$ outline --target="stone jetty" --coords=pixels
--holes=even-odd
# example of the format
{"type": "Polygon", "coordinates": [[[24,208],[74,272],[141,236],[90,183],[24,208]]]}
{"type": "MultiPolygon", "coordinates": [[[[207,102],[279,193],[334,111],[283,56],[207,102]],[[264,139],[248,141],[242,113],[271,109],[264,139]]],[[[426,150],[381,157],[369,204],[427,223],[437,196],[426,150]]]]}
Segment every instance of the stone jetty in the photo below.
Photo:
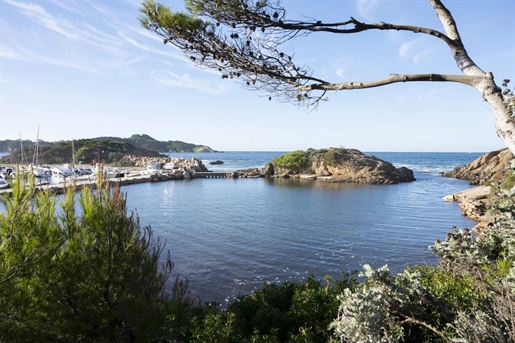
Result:
{"type": "Polygon", "coordinates": [[[137,167],[145,167],[149,165],[163,165],[174,163],[177,167],[177,169],[190,169],[196,172],[207,172],[209,171],[203,164],[201,160],[194,158],[189,159],[173,157],[145,157],[130,155],[125,155],[120,161],[121,164],[130,165],[137,167]]]}

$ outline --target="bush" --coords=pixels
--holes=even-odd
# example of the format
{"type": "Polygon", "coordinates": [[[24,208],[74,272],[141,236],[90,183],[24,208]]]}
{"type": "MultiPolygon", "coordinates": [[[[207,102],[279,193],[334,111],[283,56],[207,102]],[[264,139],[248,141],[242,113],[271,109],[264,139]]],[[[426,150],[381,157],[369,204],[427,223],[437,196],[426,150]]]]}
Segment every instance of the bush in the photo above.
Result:
{"type": "Polygon", "coordinates": [[[111,189],[107,183],[99,179],[96,192],[90,188],[84,188],[77,197],[74,188],[69,188],[57,207],[58,199],[46,191],[36,193],[33,179],[14,181],[12,195],[3,194],[1,200],[4,210],[0,215],[0,342],[26,342],[45,341],[68,342],[150,342],[163,341],[166,333],[165,326],[169,314],[191,308],[192,302],[184,296],[186,284],[176,282],[174,292],[168,297],[163,294],[164,288],[173,266],[169,256],[162,256],[164,245],[159,239],[153,239],[150,227],[141,228],[136,215],[127,213],[125,198],[118,188],[111,189]]]}
{"type": "Polygon", "coordinates": [[[338,317],[330,324],[341,340],[347,342],[452,342],[456,341],[471,342],[515,342],[513,305],[515,301],[515,188],[499,190],[491,200],[495,224],[489,228],[485,235],[477,237],[468,229],[451,231],[445,241],[437,240],[431,250],[442,259],[436,267],[423,266],[409,267],[397,275],[390,274],[387,267],[374,270],[366,266],[363,275],[365,282],[353,290],[347,289],[340,295],[338,317]]]}
{"type": "Polygon", "coordinates": [[[272,163],[275,167],[282,167],[292,169],[299,169],[305,166],[308,161],[308,157],[301,151],[295,151],[282,155],[273,160],[272,163]]]}

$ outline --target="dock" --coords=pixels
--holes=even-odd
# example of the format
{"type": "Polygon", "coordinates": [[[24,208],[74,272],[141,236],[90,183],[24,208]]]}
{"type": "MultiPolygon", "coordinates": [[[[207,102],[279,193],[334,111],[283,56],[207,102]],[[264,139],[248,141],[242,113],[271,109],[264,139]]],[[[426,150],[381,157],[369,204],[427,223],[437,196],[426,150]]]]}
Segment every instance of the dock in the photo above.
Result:
{"type": "MultiPolygon", "coordinates": [[[[178,179],[170,174],[164,173],[154,175],[142,174],[129,175],[117,178],[110,178],[106,181],[117,183],[121,186],[149,182],[157,182],[177,180],[183,180],[182,178],[178,179]]],[[[96,179],[94,175],[90,178],[85,180],[77,180],[79,181],[72,180],[69,182],[53,183],[36,186],[37,190],[48,190],[55,194],[63,194],[66,187],[75,186],[78,190],[85,186],[96,187],[96,179]]],[[[196,172],[192,178],[207,178],[212,179],[227,178],[230,173],[222,172],[196,172]]],[[[0,189],[0,194],[2,193],[11,192],[11,188],[4,189],[0,189]]]]}
{"type": "Polygon", "coordinates": [[[229,173],[223,172],[196,172],[194,178],[227,178],[229,173]]]}

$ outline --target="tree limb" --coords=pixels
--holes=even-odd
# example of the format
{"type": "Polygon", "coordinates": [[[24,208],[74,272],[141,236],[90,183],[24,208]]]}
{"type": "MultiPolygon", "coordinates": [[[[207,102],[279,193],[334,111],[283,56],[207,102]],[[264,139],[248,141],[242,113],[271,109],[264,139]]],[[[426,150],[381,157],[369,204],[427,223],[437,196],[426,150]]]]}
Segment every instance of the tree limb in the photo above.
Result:
{"type": "Polygon", "coordinates": [[[303,91],[322,90],[332,90],[337,91],[341,90],[362,89],[378,87],[390,84],[402,82],[417,82],[421,81],[438,82],[454,82],[461,83],[472,86],[477,78],[473,76],[459,75],[433,74],[390,74],[388,77],[372,81],[362,82],[355,82],[333,83],[335,84],[328,83],[314,84],[303,86],[298,86],[299,89],[303,91]]]}

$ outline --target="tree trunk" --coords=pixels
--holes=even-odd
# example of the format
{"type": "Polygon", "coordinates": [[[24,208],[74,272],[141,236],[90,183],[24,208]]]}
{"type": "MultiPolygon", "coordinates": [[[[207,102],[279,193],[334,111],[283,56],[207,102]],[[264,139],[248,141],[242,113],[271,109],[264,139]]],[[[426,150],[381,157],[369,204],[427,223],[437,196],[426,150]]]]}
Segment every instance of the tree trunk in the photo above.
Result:
{"type": "Polygon", "coordinates": [[[508,113],[506,105],[502,96],[500,88],[495,83],[491,73],[487,73],[485,78],[478,79],[477,83],[475,82],[473,86],[476,90],[480,92],[483,98],[487,101],[491,108],[495,117],[497,134],[506,145],[511,152],[515,155],[515,120],[508,113]]]}

